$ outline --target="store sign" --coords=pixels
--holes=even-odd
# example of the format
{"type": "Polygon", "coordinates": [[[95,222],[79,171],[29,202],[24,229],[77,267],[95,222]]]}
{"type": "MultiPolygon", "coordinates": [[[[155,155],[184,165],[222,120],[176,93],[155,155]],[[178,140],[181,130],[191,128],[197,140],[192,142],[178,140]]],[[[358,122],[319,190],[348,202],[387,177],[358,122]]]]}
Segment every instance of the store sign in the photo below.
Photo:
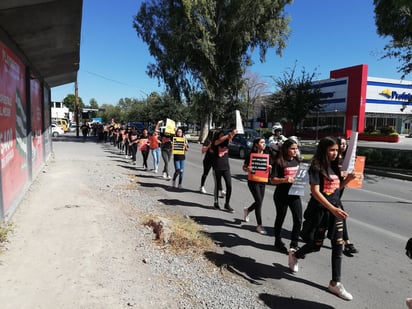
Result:
{"type": "Polygon", "coordinates": [[[407,93],[405,92],[399,93],[396,91],[391,91],[391,90],[387,88],[380,92],[379,94],[387,98],[388,99],[404,101],[412,101],[412,93],[407,93]]]}

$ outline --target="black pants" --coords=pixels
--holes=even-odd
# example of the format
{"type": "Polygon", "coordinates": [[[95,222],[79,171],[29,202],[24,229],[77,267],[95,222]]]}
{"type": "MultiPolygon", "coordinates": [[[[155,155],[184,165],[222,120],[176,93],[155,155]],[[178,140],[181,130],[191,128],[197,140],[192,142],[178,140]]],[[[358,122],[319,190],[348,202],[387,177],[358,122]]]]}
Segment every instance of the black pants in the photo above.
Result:
{"type": "Polygon", "coordinates": [[[275,191],[273,197],[276,209],[276,217],[274,227],[274,235],[277,241],[281,241],[281,232],[282,228],[287,212],[288,206],[290,209],[292,214],[293,222],[293,226],[291,234],[291,243],[295,248],[298,244],[299,236],[302,224],[302,206],[300,197],[295,195],[289,195],[283,196],[275,191]]]}
{"type": "Polygon", "coordinates": [[[215,170],[215,179],[214,198],[214,202],[218,204],[218,194],[219,188],[222,188],[222,177],[224,178],[226,189],[225,205],[229,205],[231,194],[232,189],[231,180],[231,175],[230,170],[215,170]]]}
{"type": "Polygon", "coordinates": [[[257,225],[262,225],[262,219],[261,212],[263,200],[265,192],[265,183],[261,182],[248,181],[248,185],[250,192],[251,192],[254,199],[254,203],[250,206],[248,207],[248,211],[249,213],[253,211],[255,211],[256,221],[257,221],[257,225]]]}
{"type": "Polygon", "coordinates": [[[167,176],[169,176],[169,163],[171,159],[172,152],[171,149],[163,149],[161,150],[161,154],[164,164],[163,173],[166,173],[167,176]]]}
{"type": "MultiPolygon", "coordinates": [[[[199,186],[203,187],[205,184],[206,179],[211,169],[213,164],[213,160],[205,158],[204,157],[203,164],[203,173],[201,177],[201,185],[199,186]]],[[[222,185],[220,182],[220,187],[218,187],[218,190],[222,190],[222,185]]]]}
{"type": "MultiPolygon", "coordinates": [[[[342,237],[343,233],[343,221],[334,217],[330,220],[334,220],[334,230],[331,236],[331,241],[332,253],[331,257],[332,273],[332,281],[341,282],[341,267],[342,261],[343,241],[342,237]]],[[[299,259],[310,253],[320,251],[324,240],[327,229],[327,224],[323,224],[318,227],[315,233],[314,238],[312,242],[306,244],[295,253],[295,257],[299,259]]],[[[331,213],[330,216],[334,216],[331,213]]]]}
{"type": "Polygon", "coordinates": [[[148,166],[147,161],[149,154],[149,150],[143,150],[141,151],[143,158],[143,168],[144,166],[147,170],[148,166]]]}
{"type": "Polygon", "coordinates": [[[132,157],[132,161],[135,162],[136,162],[136,155],[138,147],[137,143],[132,143],[130,146],[130,152],[132,157]]]}

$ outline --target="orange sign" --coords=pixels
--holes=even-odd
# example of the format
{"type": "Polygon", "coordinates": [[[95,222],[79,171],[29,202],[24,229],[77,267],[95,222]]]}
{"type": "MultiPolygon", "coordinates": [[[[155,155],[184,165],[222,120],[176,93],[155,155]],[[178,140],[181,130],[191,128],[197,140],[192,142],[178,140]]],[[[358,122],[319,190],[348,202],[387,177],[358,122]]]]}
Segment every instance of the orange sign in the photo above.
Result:
{"type": "Polygon", "coordinates": [[[356,156],[354,165],[354,169],[353,172],[355,173],[356,177],[356,178],[350,181],[347,185],[348,188],[362,188],[363,184],[363,176],[365,164],[366,157],[364,156],[356,156]]]}
{"type": "Polygon", "coordinates": [[[248,173],[248,180],[258,182],[268,182],[269,171],[268,167],[269,163],[269,155],[265,154],[251,153],[250,156],[250,161],[249,166],[253,167],[252,168],[252,171],[248,173]]]}

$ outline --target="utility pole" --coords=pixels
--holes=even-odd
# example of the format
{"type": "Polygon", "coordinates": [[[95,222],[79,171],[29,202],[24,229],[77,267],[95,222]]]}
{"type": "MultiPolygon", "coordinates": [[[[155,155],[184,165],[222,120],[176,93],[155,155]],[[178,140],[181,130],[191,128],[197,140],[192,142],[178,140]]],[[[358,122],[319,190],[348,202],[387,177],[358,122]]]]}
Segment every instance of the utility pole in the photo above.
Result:
{"type": "Polygon", "coordinates": [[[76,137],[79,137],[79,125],[80,127],[79,120],[79,109],[78,92],[78,87],[77,78],[76,76],[75,87],[75,113],[76,131],[76,137]]]}

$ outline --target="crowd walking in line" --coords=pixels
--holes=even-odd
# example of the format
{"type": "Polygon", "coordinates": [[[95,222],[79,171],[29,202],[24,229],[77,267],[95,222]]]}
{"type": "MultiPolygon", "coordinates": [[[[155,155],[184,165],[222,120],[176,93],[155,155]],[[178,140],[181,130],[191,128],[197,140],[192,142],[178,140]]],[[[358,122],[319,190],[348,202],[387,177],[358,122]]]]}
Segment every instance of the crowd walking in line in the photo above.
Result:
{"type": "MultiPolygon", "coordinates": [[[[308,171],[311,196],[304,213],[300,196],[289,193],[296,179],[302,156],[299,151],[299,143],[295,137],[287,138],[281,134],[281,128],[273,127],[273,135],[269,140],[268,147],[265,138],[259,137],[254,140],[252,148],[244,160],[242,169],[247,175],[247,183],[253,202],[243,209],[243,222],[250,222],[250,214],[254,212],[256,220],[256,232],[263,235],[268,234],[262,222],[262,208],[266,185],[274,185],[273,203],[276,211],[274,222],[274,251],[287,255],[289,271],[296,273],[299,269],[299,261],[311,253],[321,250],[325,237],[331,240],[331,279],[328,286],[330,292],[345,300],[352,300],[353,296],[344,288],[341,279],[342,254],[346,252],[351,254],[359,252],[349,240],[346,222],[347,215],[341,201],[344,186],[355,177],[354,173],[345,173],[341,170],[346,148],[346,140],[342,138],[326,137],[320,140],[308,171]],[[282,228],[289,208],[293,221],[288,249],[283,241],[282,228]],[[298,243],[304,243],[301,248],[298,243]]],[[[189,146],[181,128],[176,128],[174,132],[160,132],[159,126],[163,121],[159,121],[151,133],[145,128],[140,135],[135,128],[128,128],[123,125],[113,126],[108,129],[108,139],[112,145],[118,149],[120,154],[131,160],[131,164],[137,165],[139,151],[142,156],[142,169],[148,171],[148,156],[151,151],[153,159],[153,167],[152,172],[157,173],[159,169],[160,156],[163,160],[162,176],[166,180],[171,180],[171,188],[183,189],[186,156],[189,146]],[[171,177],[169,163],[173,157],[174,172],[171,177]]],[[[233,214],[234,210],[231,206],[232,184],[228,145],[237,133],[236,128],[229,131],[217,130],[210,131],[201,148],[203,169],[200,181],[199,193],[206,194],[205,184],[208,174],[213,170],[214,191],[213,196],[213,208],[220,209],[219,198],[224,198],[224,210],[233,214]],[[223,191],[222,177],[224,181],[226,192],[223,191]]]]}

